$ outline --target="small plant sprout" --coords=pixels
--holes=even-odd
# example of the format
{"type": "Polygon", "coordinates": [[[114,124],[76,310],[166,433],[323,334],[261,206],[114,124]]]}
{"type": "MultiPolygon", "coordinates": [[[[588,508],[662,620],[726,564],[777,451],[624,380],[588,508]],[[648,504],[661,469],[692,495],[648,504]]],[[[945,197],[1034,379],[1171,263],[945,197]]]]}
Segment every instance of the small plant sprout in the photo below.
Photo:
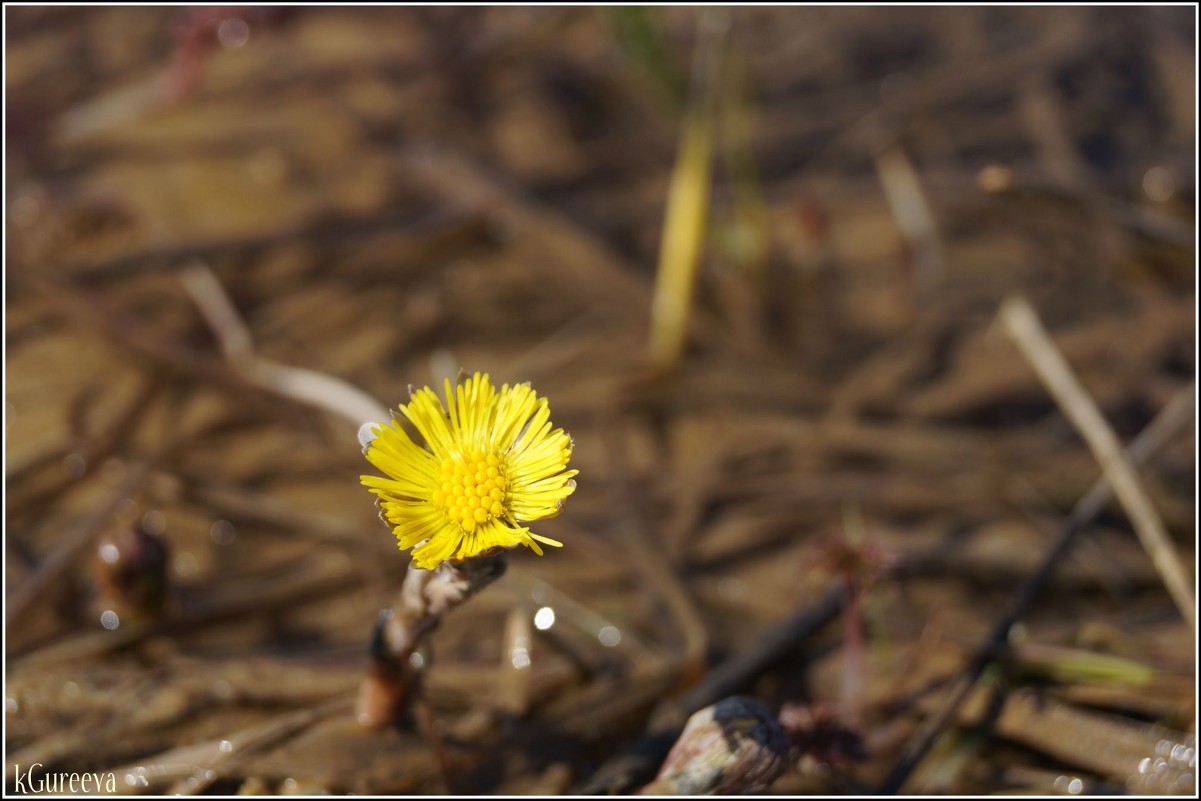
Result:
{"type": "Polygon", "coordinates": [[[560,547],[562,543],[533,533],[520,524],[556,516],[575,487],[576,470],[565,469],[572,452],[572,439],[561,429],[551,429],[549,405],[526,384],[494,388],[487,375],[477,373],[454,389],[446,382],[446,407],[430,388],[418,389],[400,411],[424,438],[426,447],[415,444],[398,421],[377,426],[365,450],[366,458],[389,477],[361,476],[362,483],[378,495],[382,519],[393,529],[402,550],[413,548],[413,566],[431,570],[446,560],[462,560],[492,551],[525,545],[541,556],[540,543],[560,547]]]}
{"type": "Polygon", "coordinates": [[[853,726],[860,724],[862,698],[864,641],[864,598],[875,582],[893,570],[900,556],[888,547],[867,540],[863,520],[857,507],[849,506],[844,510],[844,535],[833,535],[816,540],[811,547],[812,561],[808,569],[811,578],[839,581],[844,589],[843,614],[844,629],[843,712],[844,720],[853,726]]]}
{"type": "Polygon", "coordinates": [[[380,516],[393,531],[402,550],[412,549],[412,560],[395,606],[381,618],[372,643],[372,670],[361,685],[356,717],[363,726],[378,727],[399,721],[420,687],[415,655],[423,637],[439,625],[443,615],[504,574],[506,552],[521,544],[542,555],[540,543],[559,547],[562,543],[530,532],[522,523],[554,517],[574,490],[577,471],[566,469],[572,450],[572,439],[561,429],[552,429],[548,402],[525,384],[495,388],[487,375],[475,374],[453,388],[449,380],[445,383],[446,404],[429,388],[413,391],[410,403],[399,406],[403,418],[359,430],[366,458],[389,477],[362,476],[360,481],[379,497],[380,516]],[[402,425],[407,420],[425,444],[418,444],[402,425]]]}

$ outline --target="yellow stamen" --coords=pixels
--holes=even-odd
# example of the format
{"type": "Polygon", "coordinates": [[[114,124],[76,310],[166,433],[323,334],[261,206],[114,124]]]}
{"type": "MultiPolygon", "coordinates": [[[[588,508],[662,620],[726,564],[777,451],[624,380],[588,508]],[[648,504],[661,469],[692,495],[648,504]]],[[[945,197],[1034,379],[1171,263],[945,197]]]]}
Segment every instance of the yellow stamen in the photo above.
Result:
{"type": "Polygon", "coordinates": [[[470,532],[480,525],[504,513],[505,482],[499,458],[491,453],[486,455],[477,451],[468,454],[451,456],[444,461],[440,469],[441,482],[431,496],[431,504],[444,509],[451,521],[460,525],[464,531],[470,532]]]}

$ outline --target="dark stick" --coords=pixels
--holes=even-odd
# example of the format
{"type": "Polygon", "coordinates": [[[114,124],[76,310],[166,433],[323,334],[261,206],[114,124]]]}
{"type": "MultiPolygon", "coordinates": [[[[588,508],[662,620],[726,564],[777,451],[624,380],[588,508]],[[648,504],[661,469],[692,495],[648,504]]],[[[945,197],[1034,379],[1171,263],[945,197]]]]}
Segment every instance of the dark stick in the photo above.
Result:
{"type": "MultiPolygon", "coordinates": [[[[943,709],[924,723],[908,742],[894,766],[878,789],[879,794],[896,794],[919,763],[927,754],[985,669],[996,657],[998,651],[1008,640],[1010,630],[1048,580],[1059,561],[1070,549],[1085,526],[1104,509],[1112,496],[1112,488],[1103,475],[1076,505],[1066,519],[1038,569],[1021,586],[985,641],[976,649],[943,709]]],[[[1192,419],[1195,387],[1191,387],[1174,398],[1138,436],[1126,451],[1126,458],[1134,465],[1140,464],[1169,440],[1183,424],[1192,419]]]]}

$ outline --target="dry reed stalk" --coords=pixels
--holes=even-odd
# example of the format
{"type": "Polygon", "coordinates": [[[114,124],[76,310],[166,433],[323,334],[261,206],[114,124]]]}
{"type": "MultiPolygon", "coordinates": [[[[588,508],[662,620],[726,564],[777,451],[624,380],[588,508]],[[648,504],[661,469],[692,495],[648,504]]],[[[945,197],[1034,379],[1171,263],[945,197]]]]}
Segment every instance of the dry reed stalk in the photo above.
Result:
{"type": "Polygon", "coordinates": [[[1166,588],[1190,628],[1194,627],[1196,619],[1195,602],[1191,589],[1192,581],[1166,531],[1161,518],[1150,501],[1135,472],[1123,454],[1119,440],[1048,335],[1030,304],[1021,296],[1007,299],[1001,309],[999,319],[1006,333],[1026,358],[1066,416],[1085,440],[1129,517],[1137,535],[1163,580],[1166,588]]]}
{"type": "Polygon", "coordinates": [[[725,13],[709,12],[701,15],[698,24],[700,37],[695,58],[691,93],[679,150],[670,180],[653,302],[649,348],[652,361],[660,367],[669,367],[678,362],[684,347],[697,274],[708,227],[709,196],[720,80],[730,24],[725,13]]]}
{"type": "Polygon", "coordinates": [[[919,297],[926,297],[937,285],[943,276],[944,266],[942,247],[933,213],[914,166],[903,148],[897,144],[884,152],[875,159],[876,170],[891,213],[899,229],[909,246],[913,264],[915,288],[919,297]]]}

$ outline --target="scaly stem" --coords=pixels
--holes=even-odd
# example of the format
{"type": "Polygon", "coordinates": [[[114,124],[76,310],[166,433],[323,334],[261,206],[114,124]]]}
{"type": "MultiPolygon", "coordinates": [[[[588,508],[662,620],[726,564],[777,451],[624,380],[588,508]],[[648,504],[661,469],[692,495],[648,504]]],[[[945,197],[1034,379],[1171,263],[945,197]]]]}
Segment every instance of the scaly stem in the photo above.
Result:
{"type": "Polygon", "coordinates": [[[373,641],[372,652],[373,662],[361,685],[355,718],[364,726],[378,728],[395,723],[414,699],[420,685],[410,660],[424,637],[438,626],[445,614],[503,575],[506,569],[505,552],[482,554],[459,563],[444,562],[432,571],[410,566],[397,600],[392,609],[381,616],[373,641]]]}

